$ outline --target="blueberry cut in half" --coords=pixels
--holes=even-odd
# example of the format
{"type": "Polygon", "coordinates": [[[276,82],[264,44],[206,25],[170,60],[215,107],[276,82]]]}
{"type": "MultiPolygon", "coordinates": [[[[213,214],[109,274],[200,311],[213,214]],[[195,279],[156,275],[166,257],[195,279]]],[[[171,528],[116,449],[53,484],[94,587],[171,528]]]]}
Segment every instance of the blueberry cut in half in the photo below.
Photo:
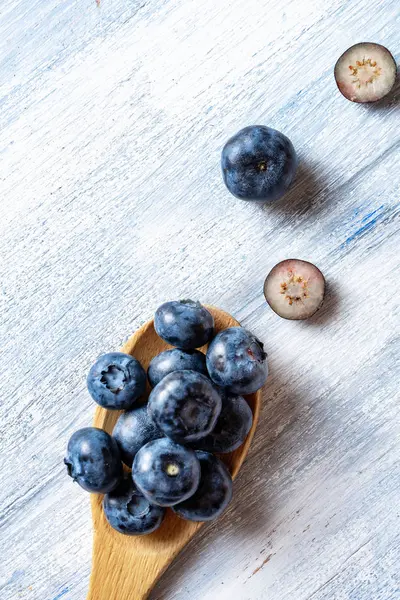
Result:
{"type": "Polygon", "coordinates": [[[252,333],[241,327],[232,327],[219,332],[212,341],[209,346],[206,357],[208,371],[213,382],[219,386],[227,388],[231,393],[244,395],[254,393],[264,385],[268,375],[267,356],[264,351],[262,342],[255,337],[252,333]]]}
{"type": "Polygon", "coordinates": [[[200,463],[201,471],[200,483],[196,492],[187,500],[173,507],[174,512],[179,516],[185,519],[193,521],[210,521],[218,518],[228,505],[232,497],[232,480],[229,471],[219,458],[207,452],[197,451],[196,455],[200,463]]]}
{"type": "Polygon", "coordinates": [[[152,391],[149,398],[148,407],[149,414],[157,426],[170,438],[181,443],[194,442],[209,434],[214,427],[221,410],[221,397],[209,378],[195,371],[184,370],[173,372],[163,378],[160,382],[152,391]]]}
{"type": "Polygon", "coordinates": [[[151,503],[162,506],[171,506],[188,498],[196,491],[200,481],[200,463],[194,451],[178,444],[167,438],[163,438],[148,443],[139,450],[133,462],[132,475],[135,484],[143,494],[151,503]]]}
{"type": "Polygon", "coordinates": [[[112,352],[100,356],[91,368],[87,380],[87,386],[90,394],[95,401],[101,406],[107,409],[114,410],[126,410],[132,408],[138,398],[144,394],[146,387],[146,374],[143,368],[140,364],[133,356],[119,352],[112,352]]]}
{"type": "Polygon", "coordinates": [[[287,259],[275,265],[266,278],[264,285],[264,294],[267,302],[274,312],[283,318],[291,320],[302,320],[307,319],[314,315],[322,305],[325,295],[325,279],[322,273],[316,266],[309,262],[298,259],[287,259]]]}
{"type": "Polygon", "coordinates": [[[253,416],[251,408],[245,399],[241,396],[237,396],[221,390],[220,392],[222,399],[222,410],[213,431],[206,437],[195,443],[196,448],[210,452],[219,453],[227,453],[232,452],[242,445],[251,429],[253,421],[253,416]]]}
{"type": "Polygon", "coordinates": [[[152,387],[156,386],[165,376],[174,371],[181,370],[193,370],[201,373],[206,376],[208,375],[205,356],[203,353],[197,350],[182,350],[178,348],[167,350],[154,357],[150,363],[148,370],[148,378],[152,387]]]}
{"type": "Polygon", "coordinates": [[[103,500],[103,509],[107,520],[114,529],[123,534],[130,535],[143,535],[151,533],[160,527],[165,515],[165,508],[151,504],[136,487],[132,480],[131,476],[127,474],[116,489],[106,495],[103,500]]]}
{"type": "Polygon", "coordinates": [[[119,447],[123,462],[131,468],[134,457],[141,447],[150,441],[163,437],[163,433],[155,424],[148,414],[147,405],[143,405],[132,408],[134,409],[122,413],[118,419],[113,431],[113,436],[119,447]]]}
{"type": "Polygon", "coordinates": [[[116,442],[109,434],[101,429],[90,427],[77,430],[71,437],[67,447],[67,452],[64,462],[68,469],[68,473],[81,487],[87,491],[95,493],[107,493],[114,489],[120,481],[122,474],[122,466],[120,452],[116,442]]]}
{"type": "Polygon", "coordinates": [[[154,326],[157,334],[165,341],[169,344],[185,350],[198,348],[209,342],[213,334],[214,326],[214,319],[211,313],[203,306],[198,302],[190,300],[180,300],[167,302],[163,304],[157,309],[154,319],[154,326]]]}
{"type": "Polygon", "coordinates": [[[380,44],[367,42],[355,44],[342,54],[335,65],[334,74],[337,85],[343,96],[352,102],[363,103],[376,102],[388,95],[395,85],[397,73],[397,65],[389,50],[380,44]]]}
{"type": "Polygon", "coordinates": [[[273,202],[285,194],[293,182],[297,168],[298,162],[297,155],[291,142],[285,135],[278,131],[265,126],[257,125],[244,128],[227,141],[222,151],[221,164],[224,182],[231,193],[240,199],[267,202],[273,202]]]}

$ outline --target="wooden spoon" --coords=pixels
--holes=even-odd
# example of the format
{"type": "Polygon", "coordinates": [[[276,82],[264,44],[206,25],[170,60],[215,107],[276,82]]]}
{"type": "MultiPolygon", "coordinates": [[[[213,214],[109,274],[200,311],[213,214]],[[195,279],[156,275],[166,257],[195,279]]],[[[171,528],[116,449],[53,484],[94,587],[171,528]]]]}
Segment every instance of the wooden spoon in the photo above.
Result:
{"type": "MultiPolygon", "coordinates": [[[[109,525],[105,518],[102,508],[102,495],[93,494],[91,500],[94,531],[93,558],[89,592],[86,600],[142,600],[146,599],[160,577],[177,555],[201,527],[202,523],[190,522],[180,519],[169,509],[160,528],[152,534],[141,536],[128,536],[120,534],[109,525]]],[[[170,347],[158,337],[155,331],[153,319],[139,329],[123,346],[122,351],[135,356],[146,370],[152,358],[170,347]]],[[[236,476],[247,454],[258,421],[261,398],[261,391],[246,397],[253,412],[253,425],[244,444],[231,454],[220,455],[230,470],[232,477],[236,476]]],[[[106,410],[98,406],[96,411],[93,426],[104,429],[111,434],[120,412],[106,410]]],[[[239,324],[232,316],[217,308],[208,306],[214,317],[216,332],[239,324]]]]}

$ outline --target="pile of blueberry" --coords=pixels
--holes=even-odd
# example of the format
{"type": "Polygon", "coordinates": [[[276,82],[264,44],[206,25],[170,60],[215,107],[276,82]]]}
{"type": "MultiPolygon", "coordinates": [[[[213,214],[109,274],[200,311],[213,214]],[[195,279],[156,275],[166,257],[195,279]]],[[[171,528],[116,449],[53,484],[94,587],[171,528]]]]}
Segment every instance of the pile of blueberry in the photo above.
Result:
{"type": "Polygon", "coordinates": [[[252,411],[242,395],[254,393],[265,384],[268,371],[263,345],[253,334],[241,327],[231,327],[214,335],[214,320],[212,314],[198,302],[184,300],[164,303],[156,312],[154,322],[156,332],[165,342],[175,347],[154,357],[148,368],[147,377],[152,389],[146,404],[141,401],[146,391],[146,374],[142,366],[133,356],[118,352],[105,354],[99,358],[90,370],[87,381],[89,393],[97,403],[107,409],[124,411],[117,420],[112,436],[100,429],[89,427],[75,432],[69,440],[65,462],[69,474],[86,491],[104,494],[103,505],[105,516],[112,527],[124,534],[137,535],[150,533],[160,526],[168,506],[179,516],[192,521],[208,521],[219,517],[232,498],[232,479],[227,467],[214,453],[229,453],[238,448],[244,441],[252,426],[252,411]],[[196,349],[207,344],[208,348],[206,355],[196,349]],[[122,462],[131,469],[131,474],[123,469],[122,462]]]}

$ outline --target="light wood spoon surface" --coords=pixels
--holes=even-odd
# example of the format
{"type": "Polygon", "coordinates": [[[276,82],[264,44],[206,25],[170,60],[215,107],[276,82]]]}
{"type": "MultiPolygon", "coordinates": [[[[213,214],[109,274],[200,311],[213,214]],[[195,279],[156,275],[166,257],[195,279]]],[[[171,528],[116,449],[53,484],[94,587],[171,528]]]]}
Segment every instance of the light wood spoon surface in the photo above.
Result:
{"type": "MultiPolygon", "coordinates": [[[[141,536],[131,536],[123,535],[112,529],[106,520],[102,508],[103,495],[93,494],[91,502],[94,531],[92,570],[87,600],[142,600],[146,599],[160,577],[177,555],[201,527],[202,523],[190,522],[180,519],[169,509],[160,528],[152,534],[141,536]]],[[[153,319],[141,327],[123,346],[122,351],[132,355],[147,369],[152,358],[169,347],[155,332],[153,319]]],[[[261,391],[245,397],[253,412],[253,425],[243,445],[231,454],[220,455],[230,470],[232,477],[236,476],[247,454],[255,430],[259,415],[261,398],[261,391]]],[[[120,412],[106,410],[98,406],[95,414],[93,426],[104,429],[111,434],[120,412]]],[[[217,308],[208,306],[214,317],[216,333],[229,327],[240,325],[237,321],[227,313],[217,308]]]]}

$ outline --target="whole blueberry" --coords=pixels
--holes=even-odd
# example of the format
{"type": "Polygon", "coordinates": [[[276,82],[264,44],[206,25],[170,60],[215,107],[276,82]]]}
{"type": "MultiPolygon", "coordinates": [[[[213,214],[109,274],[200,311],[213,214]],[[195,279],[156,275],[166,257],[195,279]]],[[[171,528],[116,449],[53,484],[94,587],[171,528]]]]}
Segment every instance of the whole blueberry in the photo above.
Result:
{"type": "Polygon", "coordinates": [[[231,327],[217,334],[209,346],[206,357],[207,366],[210,377],[218,386],[226,387],[231,392],[235,394],[249,394],[253,393],[263,386],[268,376],[267,356],[263,349],[263,344],[249,331],[241,327],[231,327]]]}
{"type": "Polygon", "coordinates": [[[119,447],[122,459],[125,464],[131,467],[134,457],[141,447],[150,441],[163,437],[163,434],[150,417],[146,405],[142,405],[134,408],[121,414],[117,421],[113,431],[113,436],[119,447]]]}
{"type": "Polygon", "coordinates": [[[130,475],[126,475],[116,489],[106,495],[103,500],[103,509],[107,520],[112,527],[121,533],[129,535],[143,535],[151,533],[157,529],[161,524],[165,515],[165,509],[159,506],[151,505],[134,484],[130,475]]]}
{"type": "Polygon", "coordinates": [[[165,376],[174,371],[181,370],[191,370],[199,372],[207,376],[208,375],[205,356],[203,353],[197,350],[182,350],[178,348],[165,351],[154,357],[150,363],[148,370],[148,378],[150,383],[153,387],[159,383],[165,376]]]}
{"type": "Polygon", "coordinates": [[[173,507],[174,512],[179,516],[185,519],[193,521],[209,521],[218,518],[228,505],[232,497],[232,480],[229,471],[219,458],[207,452],[197,451],[196,455],[200,463],[201,471],[200,483],[195,493],[188,499],[180,503],[173,507]]]}
{"type": "Polygon", "coordinates": [[[107,493],[114,489],[120,481],[122,474],[122,466],[120,454],[118,446],[115,440],[106,432],[100,429],[92,427],[87,427],[76,431],[71,437],[68,443],[66,458],[63,460],[67,467],[69,476],[87,491],[97,493],[107,493]]]}
{"type": "Polygon", "coordinates": [[[139,450],[133,462],[132,473],[134,482],[139,489],[150,502],[162,506],[171,506],[188,498],[196,492],[200,479],[200,464],[194,451],[184,447],[167,438],[162,438],[148,443],[139,450]]]}
{"type": "Polygon", "coordinates": [[[226,391],[220,391],[222,399],[222,407],[220,415],[212,432],[206,437],[197,442],[195,447],[209,452],[218,453],[226,453],[234,451],[242,445],[246,438],[251,428],[253,420],[253,416],[252,411],[249,405],[243,397],[234,395],[226,391]]]}
{"type": "Polygon", "coordinates": [[[116,410],[123,410],[131,408],[139,397],[144,394],[146,387],[146,374],[143,368],[140,364],[133,356],[119,352],[112,352],[100,356],[91,368],[87,380],[87,387],[92,397],[98,404],[107,409],[116,410]]]}
{"type": "Polygon", "coordinates": [[[196,441],[209,434],[214,427],[221,410],[221,397],[212,382],[205,376],[197,372],[189,370],[184,370],[173,372],[163,378],[160,382],[152,391],[149,398],[148,407],[149,414],[158,427],[169,437],[175,441],[183,443],[196,441]]]}
{"type": "Polygon", "coordinates": [[[161,305],[156,311],[154,321],[154,326],[157,333],[161,338],[169,344],[185,350],[201,347],[209,341],[213,335],[214,321],[212,314],[203,306],[198,302],[190,300],[180,300],[167,302],[161,305]]]}
{"type": "Polygon", "coordinates": [[[280,132],[265,126],[250,126],[241,130],[227,141],[223,149],[221,163],[224,181],[229,191],[235,196],[243,200],[274,201],[284,195],[294,180],[298,162],[295,150],[290,140],[280,132]]]}

